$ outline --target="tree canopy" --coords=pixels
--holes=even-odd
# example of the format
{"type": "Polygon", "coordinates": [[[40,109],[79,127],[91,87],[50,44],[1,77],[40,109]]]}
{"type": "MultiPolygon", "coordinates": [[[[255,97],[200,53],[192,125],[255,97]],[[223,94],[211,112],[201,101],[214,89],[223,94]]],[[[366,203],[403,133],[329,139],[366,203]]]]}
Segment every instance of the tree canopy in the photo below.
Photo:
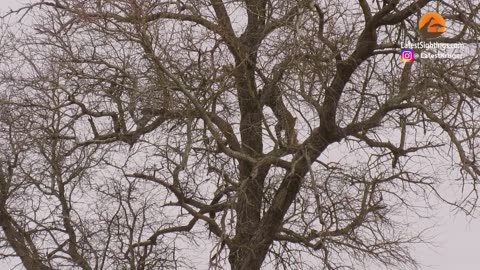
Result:
{"type": "MultiPolygon", "coordinates": [[[[476,158],[480,140],[479,11],[479,1],[319,0],[315,1],[245,0],[196,0],[186,1],[132,0],[35,0],[3,15],[0,45],[0,261],[16,257],[26,269],[218,269],[248,270],[263,269],[370,269],[373,263],[404,269],[418,266],[411,245],[423,241],[421,226],[412,226],[424,213],[419,207],[439,200],[470,215],[477,209],[480,168],[476,158]],[[405,63],[399,58],[402,46],[421,42],[463,45],[452,50],[460,57],[453,59],[418,59],[405,63]],[[432,39],[423,40],[418,24],[421,15],[434,10],[445,18],[444,33],[432,39]],[[445,186],[456,193],[453,197],[442,193],[445,186]]],[[[441,49],[414,48],[417,55],[441,49]]]]}

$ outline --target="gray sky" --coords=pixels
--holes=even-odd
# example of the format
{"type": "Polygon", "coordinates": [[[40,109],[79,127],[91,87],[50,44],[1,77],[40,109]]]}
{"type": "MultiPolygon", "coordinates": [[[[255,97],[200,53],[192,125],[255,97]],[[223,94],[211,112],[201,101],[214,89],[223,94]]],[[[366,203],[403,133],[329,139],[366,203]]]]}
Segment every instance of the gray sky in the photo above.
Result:
{"type": "MultiPolygon", "coordinates": [[[[415,247],[416,254],[414,255],[423,266],[419,269],[424,270],[476,270],[480,269],[480,256],[479,252],[480,234],[480,219],[471,219],[462,214],[453,214],[448,206],[443,205],[437,214],[438,222],[438,226],[430,231],[429,236],[434,236],[432,240],[433,245],[429,246],[423,245],[419,245],[415,247]]],[[[11,7],[16,7],[21,3],[28,2],[23,0],[0,0],[0,11],[4,11],[11,7]]],[[[16,264],[0,262],[0,269],[11,269],[16,264]]],[[[372,268],[372,270],[387,270],[384,268],[372,268]]],[[[419,224],[419,228],[425,227],[419,224]]]]}
{"type": "Polygon", "coordinates": [[[477,270],[480,268],[479,251],[478,243],[480,239],[480,220],[476,219],[469,221],[462,215],[453,215],[445,208],[442,225],[437,228],[437,236],[435,240],[438,246],[431,250],[427,248],[419,248],[417,255],[421,262],[427,265],[431,265],[431,268],[425,268],[425,269],[448,270],[454,269],[469,270],[477,270]]]}
{"type": "MultiPolygon", "coordinates": [[[[479,247],[480,235],[480,219],[475,219],[467,218],[462,214],[457,214],[450,212],[448,206],[442,205],[442,208],[437,215],[439,222],[438,226],[430,231],[429,236],[435,237],[431,240],[433,245],[418,245],[415,249],[415,256],[423,266],[419,269],[426,270],[476,270],[480,269],[479,247]]],[[[371,270],[386,270],[384,267],[371,270]]],[[[422,227],[420,223],[418,228],[422,227]]]]}

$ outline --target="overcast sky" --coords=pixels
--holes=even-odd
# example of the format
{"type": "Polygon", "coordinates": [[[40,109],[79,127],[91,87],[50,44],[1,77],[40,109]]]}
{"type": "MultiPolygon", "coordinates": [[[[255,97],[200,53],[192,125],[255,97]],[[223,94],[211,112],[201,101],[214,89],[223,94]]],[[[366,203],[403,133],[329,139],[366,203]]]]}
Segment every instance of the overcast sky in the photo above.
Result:
{"type": "MultiPolygon", "coordinates": [[[[480,255],[479,251],[480,235],[480,219],[475,219],[467,218],[462,214],[453,214],[448,207],[444,206],[438,213],[438,226],[428,234],[436,237],[432,239],[434,245],[430,246],[420,245],[415,248],[416,252],[415,256],[423,266],[419,269],[424,270],[476,270],[480,269],[480,255]]],[[[15,0],[0,0],[0,10],[2,14],[11,7],[18,7],[19,3],[23,3],[27,1],[15,0]]],[[[7,264],[4,262],[0,262],[0,269],[11,269],[15,264],[7,264]]],[[[372,266],[371,270],[383,270],[386,268],[376,268],[372,266]]],[[[418,228],[425,227],[419,224],[418,228]]]]}

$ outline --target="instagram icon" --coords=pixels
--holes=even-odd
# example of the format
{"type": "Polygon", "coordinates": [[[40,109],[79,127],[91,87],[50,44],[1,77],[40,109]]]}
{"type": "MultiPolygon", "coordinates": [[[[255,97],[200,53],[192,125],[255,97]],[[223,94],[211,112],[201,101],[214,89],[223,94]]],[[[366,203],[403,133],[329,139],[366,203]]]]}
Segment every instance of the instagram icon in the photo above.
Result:
{"type": "Polygon", "coordinates": [[[412,49],[402,49],[401,52],[401,60],[404,62],[413,62],[414,60],[414,50],[412,49]]]}

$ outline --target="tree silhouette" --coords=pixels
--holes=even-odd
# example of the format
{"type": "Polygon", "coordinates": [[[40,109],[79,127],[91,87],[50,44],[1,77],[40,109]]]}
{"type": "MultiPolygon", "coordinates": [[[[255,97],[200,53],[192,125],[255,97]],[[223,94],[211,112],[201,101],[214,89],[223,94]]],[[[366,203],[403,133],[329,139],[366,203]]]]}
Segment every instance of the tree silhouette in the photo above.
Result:
{"type": "Polygon", "coordinates": [[[0,259],[17,258],[26,269],[225,269],[244,270],[267,269],[367,269],[374,263],[405,269],[418,265],[410,250],[411,244],[423,241],[421,230],[403,215],[425,216],[416,206],[433,202],[433,196],[469,214],[478,207],[477,192],[480,171],[475,159],[479,143],[479,100],[478,9],[472,9],[473,1],[450,1],[448,5],[440,4],[441,11],[461,32],[436,40],[444,42],[466,42],[476,53],[459,60],[421,60],[403,64],[399,58],[400,43],[417,40],[411,30],[431,1],[303,1],[251,0],[233,1],[81,0],[41,0],[5,14],[0,41],[0,259]],[[452,202],[443,196],[441,186],[448,185],[459,194],[452,202]]]}

